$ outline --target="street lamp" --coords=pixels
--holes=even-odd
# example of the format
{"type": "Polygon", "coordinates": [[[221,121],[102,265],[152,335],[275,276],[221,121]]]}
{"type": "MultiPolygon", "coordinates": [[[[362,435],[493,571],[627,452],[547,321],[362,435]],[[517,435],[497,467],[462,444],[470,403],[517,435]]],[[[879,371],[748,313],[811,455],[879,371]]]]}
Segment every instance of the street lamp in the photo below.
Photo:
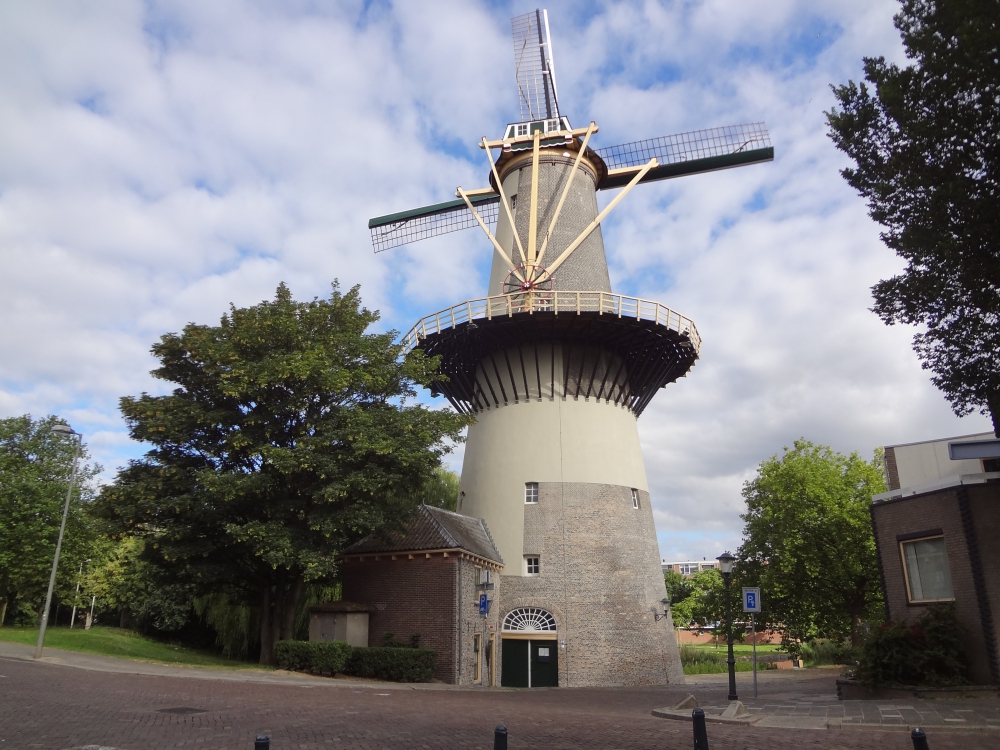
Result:
{"type": "Polygon", "coordinates": [[[51,429],[55,435],[77,437],[71,474],[52,566],[38,638],[34,655],[35,659],[41,659],[44,640],[58,566],[59,558],[77,469],[77,465],[82,443],[82,434],[75,432],[68,424],[56,424],[51,429]]]}
{"type": "Polygon", "coordinates": [[[735,665],[732,624],[732,609],[730,591],[733,566],[736,559],[730,552],[726,551],[717,558],[724,581],[724,592],[726,603],[728,658],[727,660],[729,676],[729,701],[737,701],[738,697],[736,692],[735,665]]]}

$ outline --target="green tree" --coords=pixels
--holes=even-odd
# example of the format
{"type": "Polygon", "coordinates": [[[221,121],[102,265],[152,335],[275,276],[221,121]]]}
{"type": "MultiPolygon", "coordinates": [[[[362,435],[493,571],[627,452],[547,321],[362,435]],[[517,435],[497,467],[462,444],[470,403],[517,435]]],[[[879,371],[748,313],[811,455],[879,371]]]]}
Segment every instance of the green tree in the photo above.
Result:
{"type": "Polygon", "coordinates": [[[886,490],[880,453],[867,463],[855,453],[846,456],[799,439],[780,459],[776,456],[762,462],[755,478],[744,485],[743,496],[746,502],[744,541],[738,552],[738,575],[745,585],[760,585],[764,604],[760,626],[784,627],[786,639],[804,639],[816,636],[832,637],[850,634],[852,645],[860,644],[862,621],[878,618],[882,601],[869,508],[872,495],[886,490]]]}
{"type": "Polygon", "coordinates": [[[417,350],[404,357],[393,333],[367,333],[379,314],[363,309],[357,287],[342,295],[335,283],[330,298],[297,303],[283,284],[272,301],[248,308],[231,307],[218,326],[188,325],[181,334],[167,334],[151,349],[161,365],[151,374],[177,386],[168,396],[123,397],[120,405],[133,438],[153,445],[143,460],[132,461],[97,500],[97,508],[114,533],[141,537],[145,542],[144,558],[165,569],[176,582],[193,585],[199,595],[226,594],[231,604],[254,604],[259,614],[260,662],[273,663],[273,645],[279,637],[291,637],[304,588],[312,582],[333,582],[337,573],[337,555],[346,544],[388,523],[400,523],[415,506],[417,492],[431,479],[449,440],[457,440],[466,420],[453,412],[408,404],[416,384],[428,385],[438,379],[436,362],[417,350]]]}
{"type": "Polygon", "coordinates": [[[457,511],[460,478],[458,474],[443,467],[437,467],[419,494],[419,498],[422,503],[452,511],[457,511]]]}
{"type": "MultiPolygon", "coordinates": [[[[0,420],[0,625],[4,622],[9,604],[41,614],[49,578],[76,447],[74,441],[52,433],[52,426],[64,421],[54,416],[34,420],[29,414],[0,420]]],[[[89,464],[85,444],[81,449],[75,487],[66,526],[54,596],[56,602],[73,596],[80,564],[88,555],[95,533],[85,511],[94,494],[93,479],[100,471],[100,466],[89,464]]]]}
{"type": "Polygon", "coordinates": [[[1000,0],[903,0],[901,12],[894,18],[911,64],[903,67],[887,63],[883,57],[864,58],[865,78],[875,89],[852,82],[833,89],[840,107],[827,113],[832,140],[857,164],[841,174],[868,202],[871,217],[885,228],[881,239],[907,263],[903,273],[874,285],[874,311],[886,324],[920,324],[926,329],[914,337],[914,349],[959,417],[975,410],[991,415],[995,433],[1000,433],[1000,137],[1000,0]]]}
{"type": "MultiPolygon", "coordinates": [[[[692,625],[703,627],[713,627],[725,619],[724,583],[720,572],[714,568],[697,572],[679,582],[673,580],[674,588],[678,595],[683,595],[678,602],[674,600],[675,593],[671,593],[671,612],[675,625],[682,627],[692,625]]],[[[679,578],[679,574],[673,574],[679,578]]]]}

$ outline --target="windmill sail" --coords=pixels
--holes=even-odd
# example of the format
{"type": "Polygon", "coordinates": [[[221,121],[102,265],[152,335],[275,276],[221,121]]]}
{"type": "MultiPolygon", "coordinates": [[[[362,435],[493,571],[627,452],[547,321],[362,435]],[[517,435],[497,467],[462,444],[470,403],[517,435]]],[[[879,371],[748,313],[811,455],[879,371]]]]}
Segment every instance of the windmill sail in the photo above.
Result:
{"type": "Polygon", "coordinates": [[[642,183],[774,160],[774,152],[766,125],[760,122],[695,131],[617,145],[595,150],[608,167],[608,176],[602,180],[599,189],[617,188],[627,184],[638,169],[655,157],[660,163],[643,177],[642,183]]]}
{"type": "Polygon", "coordinates": [[[559,112],[551,41],[546,10],[537,10],[511,19],[514,47],[516,76],[521,116],[521,121],[535,121],[559,117],[559,112]]]}
{"type": "MultiPolygon", "coordinates": [[[[376,253],[428,238],[478,226],[477,221],[463,200],[456,200],[371,219],[369,223],[373,247],[376,253]]],[[[494,193],[481,196],[470,196],[470,200],[485,223],[495,227],[498,214],[499,196],[494,193]]]]}

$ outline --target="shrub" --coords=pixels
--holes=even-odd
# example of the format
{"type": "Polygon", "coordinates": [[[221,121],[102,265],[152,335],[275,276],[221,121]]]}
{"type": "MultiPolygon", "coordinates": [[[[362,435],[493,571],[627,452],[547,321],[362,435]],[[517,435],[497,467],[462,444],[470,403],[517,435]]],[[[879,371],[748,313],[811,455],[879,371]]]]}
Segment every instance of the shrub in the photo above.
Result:
{"type": "Polygon", "coordinates": [[[801,658],[810,666],[833,665],[845,665],[854,663],[854,656],[849,644],[843,641],[830,639],[821,639],[817,638],[800,645],[799,652],[801,658]]]}
{"type": "Polygon", "coordinates": [[[330,673],[343,672],[351,654],[354,649],[347,643],[338,641],[328,642],[317,642],[282,640],[275,645],[275,653],[278,666],[284,669],[299,671],[306,670],[312,670],[329,671],[330,673]]]}
{"type": "Polygon", "coordinates": [[[434,650],[408,647],[370,647],[354,649],[344,671],[352,675],[401,682],[417,682],[430,680],[433,675],[436,664],[437,654],[434,650]]]}
{"type": "Polygon", "coordinates": [[[860,648],[854,675],[859,681],[871,686],[895,684],[921,686],[939,686],[968,684],[965,655],[962,645],[962,630],[952,605],[935,605],[926,611],[918,623],[911,625],[889,622],[873,630],[860,648]]]}

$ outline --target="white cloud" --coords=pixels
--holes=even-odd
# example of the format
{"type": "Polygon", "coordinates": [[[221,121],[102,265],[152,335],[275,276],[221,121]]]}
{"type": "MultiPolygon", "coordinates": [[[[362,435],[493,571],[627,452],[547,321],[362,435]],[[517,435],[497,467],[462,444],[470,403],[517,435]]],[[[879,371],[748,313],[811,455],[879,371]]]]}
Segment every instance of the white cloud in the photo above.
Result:
{"type": "MultiPolygon", "coordinates": [[[[164,332],[217,320],[229,303],[254,304],[285,280],[299,298],[325,294],[335,277],[346,287],[360,282],[367,306],[382,309],[384,325],[404,330],[422,315],[483,293],[491,250],[483,238],[469,231],[375,256],[370,249],[367,218],[451,198],[456,185],[484,185],[487,165],[475,142],[517,116],[507,17],[520,12],[472,2],[382,3],[118,2],[5,3],[0,16],[0,415],[61,413],[87,434],[93,454],[111,470],[142,449],[127,441],[116,407],[119,396],[166,387],[150,378],[149,346],[164,332]]],[[[660,393],[639,422],[664,556],[713,556],[739,542],[740,486],[759,462],[799,436],[867,454],[875,445],[983,430],[984,418],[954,419],[908,347],[912,330],[885,328],[870,312],[869,286],[899,268],[858,199],[837,174],[846,162],[826,138],[823,111],[833,104],[828,84],[859,78],[862,54],[901,59],[892,0],[782,0],[766,4],[710,0],[698,3],[617,2],[591,6],[562,2],[549,5],[562,105],[577,124],[593,118],[602,126],[596,146],[736,122],[766,120],[776,147],[775,163],[641,187],[625,201],[604,233],[616,289],[662,301],[694,319],[705,341],[702,359],[689,377],[660,393]]]]}

